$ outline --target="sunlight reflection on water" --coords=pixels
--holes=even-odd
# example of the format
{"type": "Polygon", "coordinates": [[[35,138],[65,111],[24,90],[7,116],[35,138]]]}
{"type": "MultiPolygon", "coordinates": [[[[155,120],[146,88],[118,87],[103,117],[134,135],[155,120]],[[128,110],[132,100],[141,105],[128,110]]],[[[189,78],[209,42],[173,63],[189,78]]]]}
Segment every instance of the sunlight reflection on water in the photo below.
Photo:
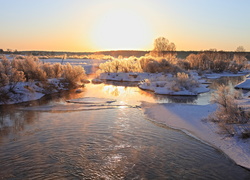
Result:
{"type": "MultiPolygon", "coordinates": [[[[82,93],[71,92],[54,101],[49,101],[34,106],[30,103],[21,107],[1,109],[0,124],[0,173],[3,178],[24,179],[75,179],[165,179],[226,179],[249,178],[249,172],[235,165],[232,161],[216,150],[178,131],[154,124],[146,120],[139,108],[140,101],[157,102],[165,102],[178,101],[178,97],[158,96],[150,92],[141,90],[136,87],[108,85],[101,84],[97,85],[87,84],[82,93]],[[91,104],[82,103],[86,97],[96,97],[88,100],[91,104]],[[103,103],[109,99],[116,100],[111,103],[103,103]]],[[[200,102],[192,96],[187,102],[192,103],[200,102]]]]}

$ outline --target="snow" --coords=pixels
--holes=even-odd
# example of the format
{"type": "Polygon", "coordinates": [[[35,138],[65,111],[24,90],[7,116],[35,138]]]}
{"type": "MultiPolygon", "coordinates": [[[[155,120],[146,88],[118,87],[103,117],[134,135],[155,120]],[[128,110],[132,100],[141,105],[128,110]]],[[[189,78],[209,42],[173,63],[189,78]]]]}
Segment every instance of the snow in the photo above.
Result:
{"type": "Polygon", "coordinates": [[[246,71],[238,72],[237,74],[228,72],[216,73],[212,73],[206,74],[202,77],[209,79],[218,79],[222,77],[233,77],[242,76],[246,75],[250,73],[249,70],[244,70],[246,71]]]}
{"type": "MultiPolygon", "coordinates": [[[[120,81],[119,82],[141,82],[138,85],[139,87],[140,88],[144,90],[153,91],[155,94],[161,94],[161,95],[184,95],[184,96],[194,96],[200,94],[200,93],[204,93],[209,91],[209,88],[207,88],[207,85],[205,85],[200,83],[206,83],[206,80],[203,79],[195,72],[194,71],[191,71],[189,72],[190,76],[196,81],[200,84],[195,87],[193,87],[189,89],[182,88],[180,90],[175,91],[170,88],[172,87],[174,82],[170,82],[173,81],[174,79],[173,79],[173,75],[164,73],[101,73],[99,77],[100,80],[120,81]],[[173,80],[170,81],[171,77],[173,80]]],[[[98,79],[94,79],[94,81],[93,82],[101,82],[101,81],[98,81],[98,79]]]]}
{"type": "Polygon", "coordinates": [[[99,79],[104,80],[116,81],[125,82],[139,82],[145,79],[149,79],[149,78],[162,76],[162,73],[153,73],[155,74],[149,73],[101,73],[99,77],[99,79]]]}
{"type": "Polygon", "coordinates": [[[139,87],[144,90],[148,90],[152,91],[156,94],[165,95],[171,95],[188,96],[195,96],[201,93],[209,92],[210,90],[211,89],[207,88],[207,85],[202,84],[197,87],[194,88],[190,90],[185,89],[177,91],[174,91],[170,89],[171,87],[166,84],[165,87],[157,87],[158,83],[157,81],[157,84],[148,84],[150,85],[144,84],[139,84],[139,87]]]}
{"type": "Polygon", "coordinates": [[[60,81],[59,79],[48,79],[47,85],[49,86],[53,86],[53,89],[47,89],[45,84],[44,86],[41,82],[20,82],[14,87],[13,91],[9,91],[9,86],[4,86],[6,87],[1,88],[1,90],[7,92],[9,97],[9,100],[5,101],[7,102],[0,101],[0,105],[7,104],[13,104],[30,101],[37,100],[41,98],[46,94],[49,94],[58,92],[62,90],[67,90],[64,86],[60,81]]]}
{"type": "Polygon", "coordinates": [[[250,90],[250,78],[249,77],[244,81],[235,86],[235,88],[242,89],[250,90]]]}
{"type": "Polygon", "coordinates": [[[142,108],[144,108],[145,114],[151,119],[159,123],[161,123],[173,128],[182,130],[184,132],[212,146],[221,150],[239,165],[250,169],[250,139],[241,139],[236,136],[227,136],[219,133],[219,130],[217,124],[207,121],[202,120],[217,109],[215,104],[203,105],[179,104],[157,104],[145,102],[142,102],[142,108]]]}
{"type": "Polygon", "coordinates": [[[151,77],[151,79],[147,79],[139,83],[139,88],[143,89],[144,90],[148,90],[152,91],[156,94],[167,95],[190,96],[195,96],[201,93],[209,92],[210,88],[207,88],[207,85],[202,84],[200,84],[205,82],[197,73],[193,72],[192,71],[188,77],[186,73],[182,74],[185,75],[184,78],[180,79],[176,78],[169,74],[167,75],[163,75],[159,77],[151,77]]]}

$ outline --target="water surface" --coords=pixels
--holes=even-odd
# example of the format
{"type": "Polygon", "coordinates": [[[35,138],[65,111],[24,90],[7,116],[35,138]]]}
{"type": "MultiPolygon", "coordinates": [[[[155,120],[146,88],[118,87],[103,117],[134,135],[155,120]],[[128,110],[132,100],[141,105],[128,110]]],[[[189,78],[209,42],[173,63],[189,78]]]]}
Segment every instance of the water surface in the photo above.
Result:
{"type": "MultiPolygon", "coordinates": [[[[94,85],[90,84],[80,93],[68,93],[47,99],[16,105],[1,107],[0,122],[0,178],[5,179],[250,179],[250,172],[238,166],[221,152],[181,132],[151,122],[144,116],[139,106],[142,100],[150,102],[170,102],[174,100],[166,96],[155,96],[150,92],[142,91],[136,87],[129,87],[109,85],[94,85]],[[104,103],[100,99],[99,103],[88,104],[76,102],[76,98],[93,97],[115,99],[112,103],[104,103]],[[65,102],[70,99],[74,101],[65,102]]],[[[199,97],[190,101],[186,103],[199,103],[199,97]]]]}

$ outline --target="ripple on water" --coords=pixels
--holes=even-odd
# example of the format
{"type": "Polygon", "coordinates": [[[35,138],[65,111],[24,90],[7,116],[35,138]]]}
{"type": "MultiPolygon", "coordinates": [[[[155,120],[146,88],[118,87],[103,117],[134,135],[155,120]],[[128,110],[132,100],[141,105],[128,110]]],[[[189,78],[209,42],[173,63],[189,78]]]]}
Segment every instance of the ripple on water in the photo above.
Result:
{"type": "MultiPolygon", "coordinates": [[[[249,172],[237,166],[230,160],[218,151],[192,138],[187,136],[182,132],[159,126],[146,120],[140,110],[135,108],[117,108],[113,109],[103,109],[99,111],[66,111],[60,112],[34,110],[18,111],[26,116],[18,116],[21,123],[27,123],[20,118],[26,118],[29,116],[35,120],[21,126],[24,127],[15,132],[10,130],[9,135],[1,136],[0,147],[0,162],[1,160],[0,173],[3,178],[12,177],[16,179],[126,179],[226,179],[243,179],[249,177],[249,172]],[[18,137],[16,141],[10,141],[10,137],[16,133],[18,137]]],[[[66,106],[70,109],[77,105],[83,104],[67,103],[66,106]]]]}

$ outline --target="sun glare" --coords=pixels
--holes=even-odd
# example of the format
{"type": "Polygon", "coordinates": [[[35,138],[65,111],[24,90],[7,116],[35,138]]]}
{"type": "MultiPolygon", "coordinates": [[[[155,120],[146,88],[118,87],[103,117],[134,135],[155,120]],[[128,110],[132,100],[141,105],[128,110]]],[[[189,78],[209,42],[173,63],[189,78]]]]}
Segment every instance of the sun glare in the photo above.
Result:
{"type": "Polygon", "coordinates": [[[97,49],[106,50],[130,50],[143,49],[148,48],[148,45],[152,43],[153,36],[148,20],[137,12],[126,9],[117,9],[104,13],[103,16],[96,20],[94,24],[92,32],[91,37],[92,42],[97,49]]]}

